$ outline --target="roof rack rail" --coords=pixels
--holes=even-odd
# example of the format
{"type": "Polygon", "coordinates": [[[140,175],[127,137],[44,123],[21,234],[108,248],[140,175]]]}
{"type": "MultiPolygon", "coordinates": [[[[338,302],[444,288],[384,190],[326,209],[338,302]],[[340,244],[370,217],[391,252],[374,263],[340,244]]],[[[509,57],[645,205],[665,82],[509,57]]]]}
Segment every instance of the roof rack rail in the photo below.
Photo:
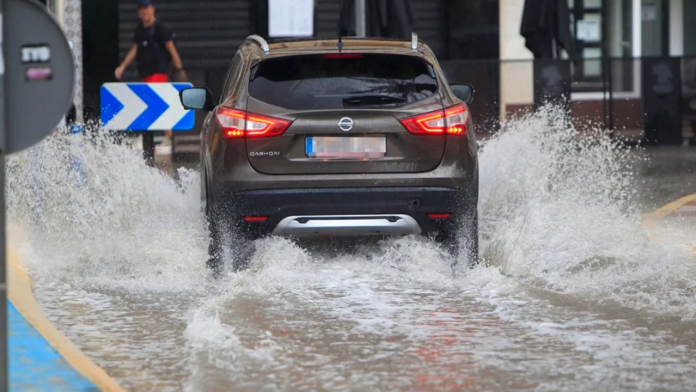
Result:
{"type": "Polygon", "coordinates": [[[418,37],[417,33],[413,32],[412,31],[411,46],[412,50],[415,51],[417,50],[418,46],[418,37]]]}
{"type": "Polygon", "coordinates": [[[266,55],[270,52],[269,46],[266,40],[260,36],[258,35],[251,35],[247,37],[245,41],[253,41],[257,43],[261,48],[266,55]]]}

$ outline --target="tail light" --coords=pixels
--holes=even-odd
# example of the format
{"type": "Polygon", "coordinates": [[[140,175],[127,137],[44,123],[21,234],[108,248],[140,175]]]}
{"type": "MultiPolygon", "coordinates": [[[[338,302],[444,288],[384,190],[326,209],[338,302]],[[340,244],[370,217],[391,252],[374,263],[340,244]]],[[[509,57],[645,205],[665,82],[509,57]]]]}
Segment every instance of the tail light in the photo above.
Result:
{"type": "Polygon", "coordinates": [[[406,127],[408,131],[414,134],[444,134],[444,111],[436,111],[402,120],[402,124],[406,127]]]}
{"type": "Polygon", "coordinates": [[[221,127],[223,138],[238,138],[267,137],[278,136],[284,133],[292,122],[288,121],[228,108],[219,108],[216,113],[218,123],[221,127]]]}
{"type": "Polygon", "coordinates": [[[435,135],[439,134],[460,135],[466,135],[469,116],[467,111],[464,105],[456,105],[443,110],[435,111],[408,118],[401,121],[405,128],[412,134],[420,134],[435,135]]]}

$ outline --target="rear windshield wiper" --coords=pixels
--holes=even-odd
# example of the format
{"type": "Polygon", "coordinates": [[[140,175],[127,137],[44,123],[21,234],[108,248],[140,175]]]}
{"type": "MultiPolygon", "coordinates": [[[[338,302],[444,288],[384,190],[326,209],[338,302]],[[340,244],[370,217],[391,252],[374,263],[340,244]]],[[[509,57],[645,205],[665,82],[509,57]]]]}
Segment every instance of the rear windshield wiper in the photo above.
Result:
{"type": "Polygon", "coordinates": [[[405,103],[406,99],[399,97],[390,96],[386,95],[362,95],[358,96],[354,96],[343,98],[343,106],[366,105],[379,105],[395,103],[405,103]]]}

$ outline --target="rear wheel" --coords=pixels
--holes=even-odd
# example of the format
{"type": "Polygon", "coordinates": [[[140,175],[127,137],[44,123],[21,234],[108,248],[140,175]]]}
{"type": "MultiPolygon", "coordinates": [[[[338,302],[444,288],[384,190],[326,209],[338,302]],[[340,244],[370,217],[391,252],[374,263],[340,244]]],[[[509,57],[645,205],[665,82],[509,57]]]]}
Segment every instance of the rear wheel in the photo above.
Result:
{"type": "Polygon", "coordinates": [[[479,264],[479,246],[478,223],[478,213],[474,211],[472,219],[469,219],[463,226],[464,232],[463,241],[460,248],[464,255],[469,267],[473,267],[479,264]]]}
{"type": "Polygon", "coordinates": [[[223,240],[222,235],[224,231],[220,228],[219,209],[212,204],[209,191],[207,188],[207,181],[206,181],[204,193],[205,191],[205,213],[210,235],[210,239],[208,253],[208,259],[206,263],[207,267],[212,272],[214,276],[218,276],[222,272],[223,260],[223,240]]]}
{"type": "Polygon", "coordinates": [[[248,268],[249,262],[254,253],[255,249],[254,242],[245,239],[241,236],[237,236],[227,217],[231,215],[212,199],[206,185],[206,205],[205,209],[210,235],[210,240],[208,252],[208,259],[206,263],[208,268],[215,277],[219,277],[223,271],[225,266],[225,261],[229,259],[229,265],[234,272],[248,268]],[[235,237],[241,239],[240,241],[235,241],[235,237]]]}
{"type": "Polygon", "coordinates": [[[478,233],[478,215],[475,211],[472,216],[467,216],[464,222],[453,226],[444,230],[436,237],[436,241],[442,245],[449,254],[453,257],[454,261],[452,267],[457,266],[461,255],[469,267],[473,267],[479,264],[478,233]]]}

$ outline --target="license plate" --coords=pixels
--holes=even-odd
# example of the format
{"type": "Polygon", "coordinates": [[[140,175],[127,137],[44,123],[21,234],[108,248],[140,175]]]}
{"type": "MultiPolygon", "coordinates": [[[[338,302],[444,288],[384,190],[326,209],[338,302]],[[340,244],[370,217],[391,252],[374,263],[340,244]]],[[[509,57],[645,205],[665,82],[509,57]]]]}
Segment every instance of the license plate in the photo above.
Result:
{"type": "Polygon", "coordinates": [[[356,159],[383,158],[386,154],[386,138],[383,136],[364,136],[362,137],[308,137],[306,140],[306,153],[308,157],[330,159],[356,159]]]}

